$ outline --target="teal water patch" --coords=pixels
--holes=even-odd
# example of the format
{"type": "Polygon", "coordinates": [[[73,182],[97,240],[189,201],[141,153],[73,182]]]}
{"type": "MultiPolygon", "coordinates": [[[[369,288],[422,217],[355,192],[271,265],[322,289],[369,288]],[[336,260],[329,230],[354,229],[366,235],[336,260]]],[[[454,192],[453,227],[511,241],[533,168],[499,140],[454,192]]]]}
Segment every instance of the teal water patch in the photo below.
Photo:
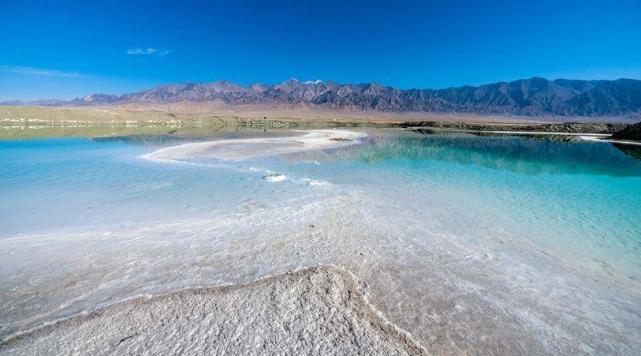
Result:
{"type": "Polygon", "coordinates": [[[407,133],[372,134],[368,143],[360,147],[353,147],[330,154],[319,152],[307,154],[303,160],[323,162],[321,165],[303,165],[308,175],[372,192],[390,201],[388,219],[399,215],[415,217],[414,221],[438,227],[443,232],[481,238],[491,236],[514,240],[525,239],[568,258],[572,258],[608,271],[616,269],[628,278],[640,278],[641,264],[641,160],[608,143],[569,142],[527,137],[503,136],[478,136],[466,134],[426,135],[407,133]]]}
{"type": "Polygon", "coordinates": [[[595,142],[575,142],[559,141],[548,138],[505,136],[477,136],[469,134],[451,134],[447,135],[431,134],[409,134],[395,139],[383,140],[377,143],[370,149],[358,153],[357,159],[366,162],[375,163],[376,161],[400,158],[411,160],[433,160],[472,165],[527,174],[598,174],[618,176],[641,176],[641,161],[623,150],[613,145],[595,142]]]}
{"type": "Polygon", "coordinates": [[[248,166],[229,162],[212,165],[165,164],[143,160],[140,156],[162,146],[186,141],[163,138],[138,139],[99,139],[75,138],[9,141],[0,141],[0,155],[2,162],[0,169],[0,238],[17,234],[49,232],[64,229],[87,229],[98,226],[117,226],[172,221],[177,219],[210,216],[243,205],[273,201],[272,196],[278,194],[283,199],[294,194],[291,190],[283,191],[282,186],[270,184],[262,178],[266,173],[249,171],[248,166]]]}

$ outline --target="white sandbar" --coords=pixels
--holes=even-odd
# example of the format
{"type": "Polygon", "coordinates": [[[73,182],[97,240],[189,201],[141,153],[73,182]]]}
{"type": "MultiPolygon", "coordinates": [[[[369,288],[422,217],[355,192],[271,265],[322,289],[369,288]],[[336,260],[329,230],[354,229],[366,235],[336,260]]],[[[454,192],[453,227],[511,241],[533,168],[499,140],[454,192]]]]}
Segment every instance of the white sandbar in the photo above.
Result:
{"type": "Polygon", "coordinates": [[[617,144],[628,145],[636,145],[641,146],[641,142],[636,141],[620,140],[604,138],[601,137],[589,136],[584,135],[579,137],[584,141],[600,142],[617,144]]]}
{"type": "Polygon", "coordinates": [[[268,138],[224,140],[192,143],[162,148],[141,157],[145,159],[169,162],[191,161],[204,158],[210,158],[224,160],[243,160],[256,157],[279,155],[304,151],[338,147],[360,143],[361,138],[368,136],[364,133],[341,130],[310,130],[301,136],[268,138]]]}

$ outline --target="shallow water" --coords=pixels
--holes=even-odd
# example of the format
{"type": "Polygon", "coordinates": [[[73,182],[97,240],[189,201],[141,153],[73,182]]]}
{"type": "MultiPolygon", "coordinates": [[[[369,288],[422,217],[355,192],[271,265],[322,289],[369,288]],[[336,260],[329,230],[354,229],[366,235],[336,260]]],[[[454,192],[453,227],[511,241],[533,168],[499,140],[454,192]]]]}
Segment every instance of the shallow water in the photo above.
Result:
{"type": "MultiPolygon", "coordinates": [[[[633,353],[640,350],[641,292],[641,159],[608,143],[579,142],[511,136],[484,136],[391,130],[365,130],[368,135],[359,145],[229,161],[203,156],[167,163],[143,159],[144,155],[166,146],[211,139],[200,133],[197,137],[137,136],[104,139],[70,138],[0,141],[0,319],[2,336],[100,305],[147,293],[159,293],[190,286],[235,283],[297,267],[325,262],[346,265],[370,285],[372,302],[392,321],[409,331],[430,350],[438,352],[586,352],[633,353]],[[267,174],[281,173],[285,179],[263,179],[267,174]]],[[[213,138],[265,137],[264,131],[220,134],[213,138]]]]}

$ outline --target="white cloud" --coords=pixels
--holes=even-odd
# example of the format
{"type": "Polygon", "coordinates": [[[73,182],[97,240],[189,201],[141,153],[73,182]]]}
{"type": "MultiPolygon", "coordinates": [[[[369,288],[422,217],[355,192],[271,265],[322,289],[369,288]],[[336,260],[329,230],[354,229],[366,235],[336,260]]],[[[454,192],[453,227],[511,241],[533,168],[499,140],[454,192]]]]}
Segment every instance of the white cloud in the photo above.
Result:
{"type": "Polygon", "coordinates": [[[135,48],[131,49],[128,49],[126,53],[128,54],[126,55],[137,55],[158,56],[164,56],[168,55],[171,51],[170,49],[145,48],[144,48],[135,48]]]}
{"type": "Polygon", "coordinates": [[[23,66],[16,66],[0,65],[0,72],[13,73],[17,74],[32,75],[46,76],[55,77],[78,77],[81,75],[77,72],[70,72],[55,70],[39,68],[23,66]]]}
{"type": "Polygon", "coordinates": [[[152,55],[156,53],[157,49],[153,48],[149,48],[143,49],[139,48],[135,48],[133,49],[128,49],[127,52],[128,55],[152,55]]]}

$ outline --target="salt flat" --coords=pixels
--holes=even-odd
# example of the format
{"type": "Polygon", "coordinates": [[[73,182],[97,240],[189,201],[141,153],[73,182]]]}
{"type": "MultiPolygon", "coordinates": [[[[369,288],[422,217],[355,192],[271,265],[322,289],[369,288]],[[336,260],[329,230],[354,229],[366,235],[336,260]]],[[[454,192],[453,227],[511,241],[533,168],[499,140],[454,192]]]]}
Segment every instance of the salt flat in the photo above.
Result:
{"type": "Polygon", "coordinates": [[[346,271],[335,267],[315,267],[266,278],[245,285],[216,288],[191,289],[152,298],[141,298],[107,307],[86,315],[81,315],[12,339],[0,345],[0,352],[20,355],[71,354],[99,355],[104,354],[175,354],[181,353],[200,354],[272,354],[276,353],[295,354],[385,354],[390,355],[425,354],[424,350],[403,332],[383,319],[366,300],[362,292],[362,284],[346,271]]]}

